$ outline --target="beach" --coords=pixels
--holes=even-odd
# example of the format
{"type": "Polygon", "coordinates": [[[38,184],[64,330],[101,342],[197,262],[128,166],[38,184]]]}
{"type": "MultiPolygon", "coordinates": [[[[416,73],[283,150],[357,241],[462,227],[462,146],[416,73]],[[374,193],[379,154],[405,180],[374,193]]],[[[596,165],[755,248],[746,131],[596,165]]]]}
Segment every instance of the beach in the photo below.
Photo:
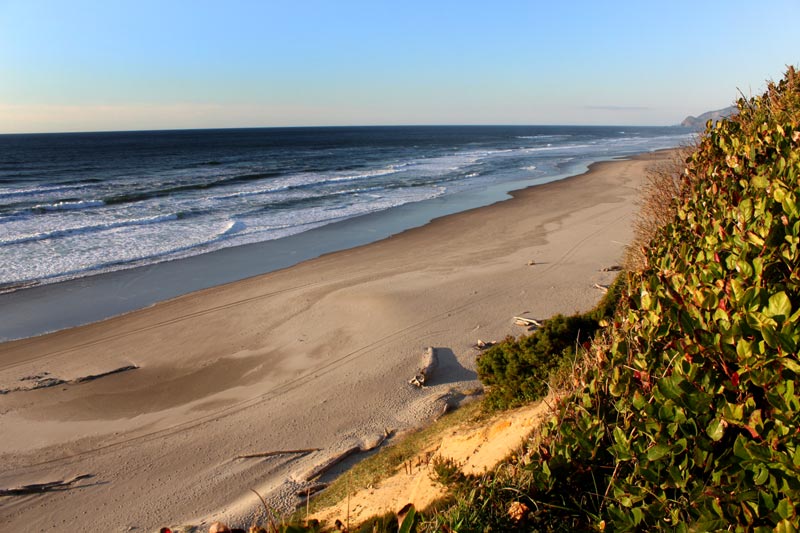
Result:
{"type": "Polygon", "coordinates": [[[290,508],[312,469],[342,452],[424,423],[442,412],[443,402],[469,398],[480,385],[475,374],[476,340],[493,341],[525,333],[512,318],[522,315],[537,319],[590,309],[603,294],[594,286],[610,284],[632,234],[631,224],[646,168],[673,153],[664,150],[619,161],[595,163],[586,174],[514,192],[513,199],[442,218],[375,243],[322,256],[279,271],[204,290],[104,321],[0,346],[0,413],[1,489],[83,477],[65,490],[0,498],[0,516],[11,530],[44,531],[68,527],[109,531],[153,530],[163,525],[220,520],[245,526],[260,507],[251,487],[282,508],[290,508]],[[441,363],[427,387],[419,389],[408,384],[428,346],[437,347],[441,363]],[[311,449],[315,452],[245,459],[238,456],[274,451],[311,449]]]}

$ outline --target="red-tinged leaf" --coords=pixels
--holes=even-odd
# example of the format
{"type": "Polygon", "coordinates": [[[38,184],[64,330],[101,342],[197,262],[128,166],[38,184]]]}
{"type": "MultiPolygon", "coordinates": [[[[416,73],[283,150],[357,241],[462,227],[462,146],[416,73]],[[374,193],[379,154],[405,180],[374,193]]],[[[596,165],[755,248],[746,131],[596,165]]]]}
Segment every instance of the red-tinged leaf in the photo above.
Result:
{"type": "Polygon", "coordinates": [[[757,431],[753,428],[749,426],[743,426],[744,429],[748,431],[752,438],[757,439],[761,439],[761,437],[757,431]]]}
{"type": "Polygon", "coordinates": [[[731,376],[730,378],[732,383],[734,387],[738,387],[739,383],[739,376],[738,372],[734,372],[731,376]]]}

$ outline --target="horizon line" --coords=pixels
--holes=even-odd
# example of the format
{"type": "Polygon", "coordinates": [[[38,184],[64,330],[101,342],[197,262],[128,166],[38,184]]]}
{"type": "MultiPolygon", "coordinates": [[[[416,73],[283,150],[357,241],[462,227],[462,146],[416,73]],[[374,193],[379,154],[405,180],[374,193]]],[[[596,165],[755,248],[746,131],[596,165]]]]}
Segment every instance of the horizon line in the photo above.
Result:
{"type": "Polygon", "coordinates": [[[366,124],[344,125],[297,125],[275,126],[245,126],[170,128],[105,130],[76,130],[54,131],[14,132],[0,132],[0,136],[23,135],[57,135],[80,134],[115,133],[177,132],[200,131],[238,130],[283,129],[308,129],[381,128],[468,127],[612,127],[645,128],[674,128],[691,129],[680,124],[660,125],[605,124],[570,124],[566,123],[560,124],[506,124],[488,123],[484,124],[468,123],[466,124],[366,124]]]}

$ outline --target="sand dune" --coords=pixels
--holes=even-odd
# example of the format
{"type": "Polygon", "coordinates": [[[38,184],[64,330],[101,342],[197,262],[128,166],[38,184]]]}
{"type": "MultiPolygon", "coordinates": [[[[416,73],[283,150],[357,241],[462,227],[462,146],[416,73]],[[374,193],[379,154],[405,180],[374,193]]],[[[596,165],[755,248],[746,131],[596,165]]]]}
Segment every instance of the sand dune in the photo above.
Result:
{"type": "Polygon", "coordinates": [[[274,503],[289,508],[303,483],[297,475],[377,434],[422,424],[441,410],[439,399],[445,392],[476,387],[474,342],[523,333],[511,317],[523,314],[538,318],[590,308],[602,294],[592,284],[607,284],[616,273],[601,270],[619,262],[631,234],[630,223],[645,168],[666,152],[596,165],[587,174],[518,192],[513,200],[439,219],[428,225],[370,245],[325,256],[285,270],[202,291],[114,319],[37,338],[0,345],[0,405],[0,489],[89,476],[60,491],[0,497],[0,517],[11,530],[38,531],[67,526],[100,531],[152,530],[161,525],[201,521],[206,518],[244,524],[258,508],[250,487],[270,496],[274,503]],[[441,362],[428,386],[421,389],[408,385],[426,346],[441,348],[441,362]],[[319,448],[317,452],[235,460],[246,453],[319,448]],[[30,390],[15,390],[35,376],[57,378],[65,382],[30,390]],[[137,367],[130,371],[107,373],[123,367],[137,367]]]}

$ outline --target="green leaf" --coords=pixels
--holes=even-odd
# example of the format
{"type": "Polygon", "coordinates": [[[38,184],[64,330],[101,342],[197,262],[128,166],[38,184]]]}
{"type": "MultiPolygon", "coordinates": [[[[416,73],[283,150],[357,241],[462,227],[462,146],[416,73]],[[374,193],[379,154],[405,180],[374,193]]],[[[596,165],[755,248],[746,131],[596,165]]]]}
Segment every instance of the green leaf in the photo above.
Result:
{"type": "Polygon", "coordinates": [[[765,467],[761,465],[758,465],[758,471],[755,475],[753,480],[756,485],[762,485],[766,482],[769,477],[769,470],[765,467]]]}
{"type": "Polygon", "coordinates": [[[632,402],[633,407],[637,410],[641,410],[643,408],[647,405],[647,401],[641,393],[640,391],[636,390],[633,397],[632,402]]]}
{"type": "Polygon", "coordinates": [[[721,418],[717,417],[710,423],[706,429],[706,433],[711,439],[715,441],[719,441],[722,437],[724,433],[725,428],[728,424],[721,418]]]}
{"type": "Polygon", "coordinates": [[[647,459],[651,461],[657,461],[670,453],[670,447],[662,444],[657,444],[647,450],[647,459]]]}
{"type": "Polygon", "coordinates": [[[675,401],[680,400],[683,394],[677,383],[678,383],[681,377],[674,375],[662,378],[658,382],[658,388],[664,397],[675,401]]]}
{"type": "Polygon", "coordinates": [[[771,317],[780,317],[785,319],[790,316],[792,311],[791,302],[789,298],[783,290],[770,296],[767,309],[765,314],[771,317]]]}
{"type": "Polygon", "coordinates": [[[416,516],[416,511],[413,504],[409,509],[407,514],[404,519],[397,533],[410,533],[414,528],[414,524],[416,516]]]}
{"type": "Polygon", "coordinates": [[[640,507],[636,507],[631,509],[631,512],[633,516],[634,524],[634,525],[638,525],[642,522],[644,518],[644,514],[640,507]]]}
{"type": "Polygon", "coordinates": [[[777,504],[776,510],[781,517],[782,518],[787,520],[793,517],[793,513],[794,507],[790,499],[783,499],[777,504]]]}

